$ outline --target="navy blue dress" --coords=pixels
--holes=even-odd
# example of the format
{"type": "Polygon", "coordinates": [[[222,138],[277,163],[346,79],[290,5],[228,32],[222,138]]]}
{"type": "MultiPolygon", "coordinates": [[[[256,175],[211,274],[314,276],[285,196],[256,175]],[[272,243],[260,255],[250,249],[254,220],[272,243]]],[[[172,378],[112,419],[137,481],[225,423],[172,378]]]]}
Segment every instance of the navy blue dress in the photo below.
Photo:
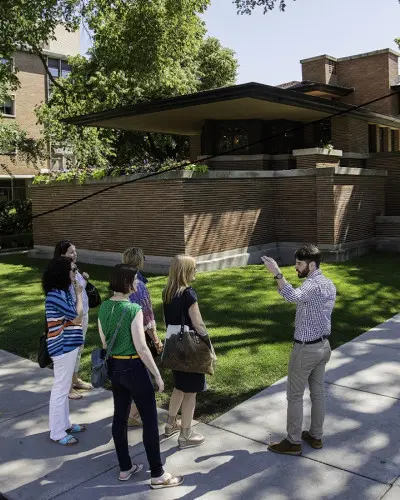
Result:
{"type": "MultiPolygon", "coordinates": [[[[170,325],[181,325],[181,320],[182,310],[183,310],[185,321],[185,325],[188,325],[191,330],[193,327],[188,311],[193,304],[197,302],[197,296],[195,291],[190,286],[179,296],[175,296],[169,304],[163,302],[164,315],[166,326],[170,325]]],[[[206,382],[205,375],[200,373],[194,373],[178,371],[173,370],[174,383],[174,387],[179,390],[186,393],[196,393],[206,391],[206,382]]]]}

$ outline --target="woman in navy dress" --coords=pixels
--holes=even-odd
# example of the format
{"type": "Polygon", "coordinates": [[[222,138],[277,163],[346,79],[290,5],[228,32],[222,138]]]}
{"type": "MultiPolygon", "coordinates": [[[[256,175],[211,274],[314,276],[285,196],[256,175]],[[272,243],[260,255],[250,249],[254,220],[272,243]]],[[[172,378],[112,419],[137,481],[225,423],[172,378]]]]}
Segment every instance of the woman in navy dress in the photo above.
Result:
{"type": "MultiPolygon", "coordinates": [[[[208,335],[199,309],[196,292],[189,284],[195,279],[196,271],[196,262],[193,257],[186,255],[177,255],[172,260],[166,287],[163,292],[163,306],[165,322],[167,327],[167,336],[180,332],[182,315],[184,320],[185,329],[196,330],[199,335],[208,335]]],[[[180,448],[184,448],[202,445],[205,440],[204,436],[193,431],[192,423],[196,402],[196,393],[206,391],[206,384],[205,375],[201,373],[190,373],[173,370],[174,387],[170,402],[168,419],[165,430],[165,436],[171,436],[179,432],[178,443],[180,448]],[[177,419],[177,415],[181,407],[181,423],[177,419]]]]}

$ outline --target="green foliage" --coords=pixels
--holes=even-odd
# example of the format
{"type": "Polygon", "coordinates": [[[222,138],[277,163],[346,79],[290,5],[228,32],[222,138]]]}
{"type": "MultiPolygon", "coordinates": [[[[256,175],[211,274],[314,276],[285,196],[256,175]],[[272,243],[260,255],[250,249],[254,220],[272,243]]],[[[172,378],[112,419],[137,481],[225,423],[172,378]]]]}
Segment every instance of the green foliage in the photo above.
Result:
{"type": "MultiPolygon", "coordinates": [[[[80,21],[93,35],[93,45],[89,52],[89,58],[78,56],[69,59],[73,71],[67,79],[58,79],[53,86],[51,99],[36,109],[39,124],[43,125],[42,141],[37,144],[32,140],[31,147],[32,155],[37,154],[39,145],[45,154],[47,145],[70,150],[76,161],[71,167],[80,171],[118,167],[123,169],[144,161],[163,162],[167,158],[178,160],[188,157],[188,141],[186,137],[157,134],[70,126],[61,121],[65,117],[86,114],[104,110],[234,84],[238,66],[232,50],[224,48],[215,38],[207,38],[205,25],[200,16],[209,5],[210,0],[57,0],[38,0],[34,2],[23,0],[3,0],[0,4],[2,27],[0,31],[0,55],[11,61],[12,54],[21,47],[25,50],[38,55],[45,64],[42,47],[55,37],[55,27],[62,24],[68,31],[78,28],[80,21]]],[[[0,65],[0,90],[4,95],[19,84],[17,70],[11,63],[0,65]]]]}
{"type": "Polygon", "coordinates": [[[46,159],[46,155],[43,141],[31,138],[27,131],[23,130],[17,123],[8,121],[0,117],[0,172],[2,171],[11,174],[10,165],[3,159],[6,159],[14,163],[18,160],[22,160],[31,165],[39,171],[40,163],[46,159]]]}
{"type": "Polygon", "coordinates": [[[214,38],[205,38],[206,30],[200,16],[210,1],[188,0],[158,0],[150,2],[143,0],[128,2],[117,0],[113,2],[94,0],[88,2],[85,9],[85,20],[93,34],[93,46],[89,52],[89,59],[79,56],[69,59],[72,70],[70,77],[62,82],[63,90],[55,89],[50,101],[37,110],[39,121],[44,125],[45,137],[53,144],[68,144],[75,153],[79,169],[96,167],[105,168],[109,165],[124,169],[141,162],[163,162],[167,158],[180,160],[188,156],[188,138],[151,133],[78,128],[60,122],[61,118],[95,112],[208,89],[233,84],[236,78],[237,64],[233,51],[225,48],[214,38]]]}
{"type": "Polygon", "coordinates": [[[32,207],[31,200],[16,200],[12,201],[6,201],[0,202],[0,235],[8,235],[32,232],[32,207]]]}
{"type": "Polygon", "coordinates": [[[100,180],[106,177],[114,177],[144,173],[142,174],[167,171],[172,169],[177,170],[183,170],[199,172],[203,173],[208,172],[208,165],[188,164],[185,162],[177,162],[172,160],[168,160],[162,164],[149,162],[140,164],[135,164],[125,167],[106,167],[80,170],[78,169],[72,169],[65,172],[51,172],[47,174],[41,174],[34,177],[33,184],[49,184],[53,182],[69,182],[76,181],[81,184],[87,180],[93,179],[100,180]]]}
{"type": "Polygon", "coordinates": [[[197,90],[207,90],[231,85],[235,85],[237,74],[238,64],[235,58],[235,52],[231,49],[223,47],[218,39],[210,37],[204,40],[200,46],[198,58],[199,66],[198,68],[200,83],[197,90]]]}
{"type": "Polygon", "coordinates": [[[263,7],[263,14],[266,14],[270,10],[274,9],[275,6],[278,6],[281,11],[284,11],[286,7],[286,0],[232,0],[236,5],[238,14],[246,14],[250,15],[256,7],[263,7]]]}

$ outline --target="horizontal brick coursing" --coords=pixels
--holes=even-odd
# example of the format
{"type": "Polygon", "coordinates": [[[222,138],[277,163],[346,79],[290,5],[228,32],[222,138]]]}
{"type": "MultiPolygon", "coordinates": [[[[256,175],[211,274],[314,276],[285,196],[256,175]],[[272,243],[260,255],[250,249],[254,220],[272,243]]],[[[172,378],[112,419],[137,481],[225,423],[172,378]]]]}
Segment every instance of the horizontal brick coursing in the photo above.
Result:
{"type": "MultiPolygon", "coordinates": [[[[343,98],[342,102],[353,104],[362,104],[390,93],[390,85],[396,81],[398,75],[397,61],[397,57],[389,53],[381,53],[361,58],[339,61],[338,66],[338,80],[340,85],[355,88],[354,92],[343,98]]],[[[398,115],[399,111],[398,106],[398,95],[392,95],[392,96],[371,104],[367,105],[367,109],[380,113],[390,115],[398,115]]]]}
{"type": "MultiPolygon", "coordinates": [[[[292,177],[225,179],[196,178],[138,182],[116,188],[65,209],[34,220],[34,239],[36,245],[55,245],[57,241],[68,238],[74,241],[80,249],[119,252],[133,245],[142,247],[147,254],[158,256],[171,256],[181,252],[197,256],[275,242],[309,242],[330,245],[336,242],[346,242],[369,238],[375,234],[373,224],[375,216],[382,213],[384,201],[384,178],[335,175],[322,168],[316,175],[292,177]]],[[[33,213],[38,214],[96,192],[103,188],[103,184],[71,185],[57,185],[32,187],[33,213]]]]}
{"type": "Polygon", "coordinates": [[[273,187],[274,193],[274,210],[273,215],[275,219],[275,241],[280,242],[287,241],[294,242],[303,241],[316,243],[317,239],[316,193],[314,176],[309,177],[287,178],[277,178],[273,187]]]}
{"type": "Polygon", "coordinates": [[[342,158],[340,162],[340,166],[342,167],[351,168],[366,168],[366,159],[348,158],[342,158]]]}
{"type": "Polygon", "coordinates": [[[385,170],[388,174],[386,184],[386,200],[385,215],[400,215],[400,154],[389,155],[381,154],[372,155],[367,161],[367,168],[379,170],[385,170]]]}
{"type": "Polygon", "coordinates": [[[185,230],[186,252],[195,256],[249,246],[263,244],[274,241],[274,220],[273,179],[244,179],[236,180],[230,179],[217,181],[208,179],[186,181],[184,189],[185,211],[185,230]]]}
{"type": "Polygon", "coordinates": [[[347,116],[339,116],[331,118],[331,140],[334,147],[336,149],[342,150],[344,152],[360,153],[365,154],[369,152],[368,135],[368,122],[354,118],[354,117],[346,115],[347,116]]]}
{"type": "Polygon", "coordinates": [[[376,229],[377,235],[378,237],[387,238],[399,238],[400,240],[400,222],[390,221],[378,221],[376,225],[376,229]]]}
{"type": "MultiPolygon", "coordinates": [[[[60,239],[72,239],[78,247],[90,250],[121,252],[129,246],[139,246],[145,248],[147,253],[158,256],[170,256],[184,252],[184,236],[183,213],[184,204],[181,179],[173,182],[167,181],[139,182],[116,188],[65,209],[34,220],[34,241],[36,245],[55,245],[60,239]]],[[[59,185],[53,185],[46,187],[34,187],[30,189],[34,215],[62,205],[98,191],[104,186],[98,185],[59,185]]]]}
{"type": "Polygon", "coordinates": [[[349,175],[347,176],[335,176],[334,197],[335,244],[341,244],[365,239],[374,238],[376,235],[376,229],[375,220],[376,216],[383,215],[385,207],[385,177],[362,177],[349,175]]]}

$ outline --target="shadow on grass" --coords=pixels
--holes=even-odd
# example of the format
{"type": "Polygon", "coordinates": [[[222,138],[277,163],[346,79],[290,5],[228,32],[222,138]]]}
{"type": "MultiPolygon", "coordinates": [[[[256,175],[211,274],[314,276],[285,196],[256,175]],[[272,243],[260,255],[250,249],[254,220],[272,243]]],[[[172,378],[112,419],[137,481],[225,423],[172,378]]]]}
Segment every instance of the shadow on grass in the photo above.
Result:
{"type": "MultiPolygon", "coordinates": [[[[219,360],[215,377],[210,378],[210,390],[199,396],[197,419],[208,420],[208,416],[225,411],[285,375],[291,347],[295,309],[295,305],[287,303],[276,293],[276,285],[262,266],[249,266],[214,272],[200,273],[193,285],[197,292],[201,311],[210,331],[219,360]]],[[[399,311],[398,292],[400,285],[400,256],[376,254],[358,258],[350,262],[323,265],[323,272],[335,282],[338,291],[337,302],[333,315],[331,343],[333,348],[343,344],[394,315],[399,311]]],[[[0,264],[0,277],[2,284],[0,299],[3,306],[0,311],[0,348],[30,359],[36,360],[38,341],[43,329],[44,299],[40,283],[41,275],[47,264],[45,260],[31,259],[26,255],[2,256],[0,264]]],[[[99,336],[97,330],[97,310],[93,308],[90,312],[90,321],[82,363],[82,375],[88,378],[90,369],[90,351],[99,345],[99,336]]],[[[148,281],[157,322],[162,337],[165,330],[163,322],[161,296],[166,276],[154,276],[148,281]]],[[[98,288],[103,298],[109,297],[108,280],[110,267],[82,264],[79,269],[90,273],[90,279],[98,288]]],[[[297,286],[301,283],[290,266],[283,269],[288,281],[297,286]]],[[[166,392],[172,388],[170,377],[166,374],[166,392]]],[[[168,396],[160,396],[159,401],[164,407],[168,396]]]]}

